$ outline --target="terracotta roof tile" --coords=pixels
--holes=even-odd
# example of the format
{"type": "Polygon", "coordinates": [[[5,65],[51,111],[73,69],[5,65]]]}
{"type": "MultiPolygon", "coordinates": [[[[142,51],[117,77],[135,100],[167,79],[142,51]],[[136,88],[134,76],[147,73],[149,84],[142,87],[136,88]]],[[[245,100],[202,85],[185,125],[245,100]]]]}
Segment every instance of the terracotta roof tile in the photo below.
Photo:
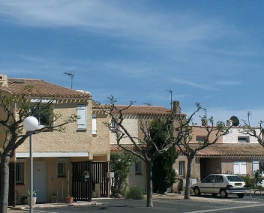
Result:
{"type": "MultiPolygon", "coordinates": [[[[110,151],[113,152],[119,152],[124,150],[119,146],[116,144],[111,144],[110,147],[110,151]]],[[[135,145],[131,144],[123,144],[125,145],[121,145],[128,149],[132,151],[137,151],[137,149],[135,145]]]]}
{"type": "Polygon", "coordinates": [[[264,147],[257,143],[231,143],[227,144],[221,143],[217,143],[219,144],[214,144],[204,149],[199,151],[196,156],[231,156],[229,157],[236,156],[241,156],[245,157],[252,156],[260,157],[264,157],[264,147]]]}
{"type": "Polygon", "coordinates": [[[53,96],[57,96],[61,98],[82,98],[86,99],[91,97],[91,93],[77,91],[64,87],[50,83],[40,79],[31,79],[13,78],[9,78],[8,81],[8,86],[3,86],[0,88],[4,91],[8,92],[13,95],[17,95],[22,93],[23,90],[26,85],[33,85],[33,91],[32,96],[38,96],[38,92],[40,92],[42,96],[51,97],[53,96]]]}
{"type": "MultiPolygon", "coordinates": [[[[171,110],[167,108],[159,106],[139,106],[133,105],[128,108],[129,109],[124,110],[124,114],[128,114],[147,115],[167,115],[171,113],[171,110]]],[[[128,106],[117,105],[117,107],[119,110],[124,108],[128,106]]]]}

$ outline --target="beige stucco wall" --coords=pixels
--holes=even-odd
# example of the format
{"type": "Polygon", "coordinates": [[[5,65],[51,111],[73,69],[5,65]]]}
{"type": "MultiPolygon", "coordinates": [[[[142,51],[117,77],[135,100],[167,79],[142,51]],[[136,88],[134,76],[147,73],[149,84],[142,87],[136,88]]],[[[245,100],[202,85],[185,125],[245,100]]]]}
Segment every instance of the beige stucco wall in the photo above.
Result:
{"type": "Polygon", "coordinates": [[[131,186],[136,186],[141,187],[145,192],[146,190],[146,167],[145,162],[140,159],[137,160],[141,162],[141,174],[136,174],[135,169],[135,163],[133,163],[133,165],[130,170],[128,177],[128,185],[131,186]]]}
{"type": "MultiPolygon", "coordinates": [[[[129,116],[128,118],[127,116],[125,120],[124,118],[123,124],[126,128],[129,133],[134,137],[138,137],[139,132],[138,125],[138,118],[137,120],[135,116],[129,116]]],[[[116,144],[116,137],[115,133],[111,133],[110,138],[110,144],[116,144]]],[[[125,144],[131,144],[131,140],[128,138],[123,138],[120,143],[125,144]]]]}
{"type": "Polygon", "coordinates": [[[95,114],[96,114],[97,122],[96,124],[97,128],[97,133],[92,135],[92,149],[93,151],[94,161],[110,161],[110,132],[108,128],[109,127],[106,127],[104,123],[108,123],[109,121],[109,116],[106,114],[99,111],[95,112],[92,113],[95,114]]]}
{"type": "MultiPolygon", "coordinates": [[[[71,123],[65,125],[65,130],[62,132],[55,131],[49,132],[44,132],[34,135],[33,136],[33,152],[85,152],[85,151],[89,152],[89,156],[92,160],[93,153],[92,146],[92,139],[91,128],[92,130],[91,124],[92,126],[91,104],[87,104],[87,131],[78,131],[77,126],[77,122],[71,123]]],[[[84,104],[82,103],[64,103],[60,104],[54,104],[54,114],[61,114],[60,120],[56,121],[55,125],[61,123],[71,115],[73,114],[77,115],[77,104],[84,104]]],[[[25,142],[17,149],[17,153],[22,152],[28,152],[29,148],[29,143],[25,142]]]]}
{"type": "MultiPolygon", "coordinates": [[[[193,134],[192,134],[193,136],[191,142],[196,142],[196,136],[207,136],[208,132],[207,134],[206,127],[204,126],[193,126],[192,129],[193,130],[193,134]]],[[[215,135],[216,131],[214,132],[212,132],[209,138],[210,142],[211,141],[215,140],[215,135]]],[[[223,137],[222,135],[216,143],[222,143],[223,141],[223,137]]]]}
{"type": "MultiPolygon", "coordinates": [[[[47,191],[45,196],[46,196],[48,202],[50,202],[50,196],[57,194],[58,196],[58,202],[64,202],[66,196],[71,195],[71,187],[72,189],[71,180],[71,169],[72,165],[71,162],[74,161],[87,161],[87,158],[65,158],[66,160],[66,177],[57,177],[57,166],[58,158],[34,158],[34,163],[37,162],[43,162],[46,164],[47,168],[47,173],[46,177],[47,183],[47,191]]],[[[29,181],[30,179],[30,162],[29,158],[26,158],[24,164],[24,184],[21,185],[17,184],[16,186],[16,190],[19,194],[19,197],[17,201],[19,205],[20,203],[22,194],[28,194],[28,191],[30,183],[29,181]]],[[[38,188],[36,187],[33,189],[35,190],[38,188]]],[[[37,194],[38,196],[38,191],[37,194]]]]}

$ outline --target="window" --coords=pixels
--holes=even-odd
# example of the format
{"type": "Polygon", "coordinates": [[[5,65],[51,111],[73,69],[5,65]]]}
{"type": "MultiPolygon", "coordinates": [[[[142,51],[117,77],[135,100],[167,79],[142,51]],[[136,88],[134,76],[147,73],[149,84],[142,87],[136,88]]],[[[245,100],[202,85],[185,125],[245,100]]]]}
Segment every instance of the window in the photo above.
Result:
{"type": "Polygon", "coordinates": [[[93,114],[92,117],[92,134],[97,134],[97,118],[96,114],[93,114]]]}
{"type": "Polygon", "coordinates": [[[185,161],[179,161],[179,176],[185,176],[185,161]]]}
{"type": "Polygon", "coordinates": [[[233,163],[234,169],[234,174],[247,174],[246,169],[246,162],[235,162],[233,163]]]}
{"type": "Polygon", "coordinates": [[[198,142],[202,142],[206,140],[206,136],[196,136],[196,141],[198,142]]]}
{"type": "Polygon", "coordinates": [[[52,106],[50,105],[44,106],[46,105],[42,104],[38,105],[38,103],[34,103],[32,104],[36,106],[32,106],[30,110],[32,112],[32,116],[36,117],[37,118],[39,122],[39,126],[45,127],[46,126],[51,126],[52,120],[52,106]]]}
{"type": "Polygon", "coordinates": [[[239,136],[238,138],[238,142],[249,142],[249,137],[247,136],[239,136]]]}
{"type": "Polygon", "coordinates": [[[66,177],[66,167],[68,159],[69,158],[58,158],[57,163],[57,176],[60,177],[66,177]]]}
{"type": "Polygon", "coordinates": [[[111,119],[111,127],[112,129],[116,129],[116,123],[114,119],[111,119]]]}
{"type": "Polygon", "coordinates": [[[142,174],[141,167],[141,162],[139,161],[140,162],[136,162],[135,165],[135,173],[138,174],[142,174]]]}
{"type": "Polygon", "coordinates": [[[215,175],[211,175],[207,177],[201,182],[206,183],[214,183],[215,177],[215,175]]]}
{"type": "Polygon", "coordinates": [[[65,170],[66,164],[67,163],[58,163],[58,177],[66,177],[66,171],[65,173],[66,168],[65,170]]]}
{"type": "Polygon", "coordinates": [[[216,175],[215,178],[215,183],[222,183],[223,181],[223,177],[219,175],[216,175]]]}
{"type": "Polygon", "coordinates": [[[264,174],[264,162],[258,161],[252,161],[252,173],[253,175],[255,171],[259,170],[260,175],[261,174],[264,174]]]}
{"type": "Polygon", "coordinates": [[[16,162],[16,184],[23,184],[24,182],[24,162],[16,162]]]}
{"type": "Polygon", "coordinates": [[[87,127],[87,106],[85,105],[78,105],[77,108],[77,114],[78,118],[77,123],[77,128],[80,129],[86,129],[87,127]]]}

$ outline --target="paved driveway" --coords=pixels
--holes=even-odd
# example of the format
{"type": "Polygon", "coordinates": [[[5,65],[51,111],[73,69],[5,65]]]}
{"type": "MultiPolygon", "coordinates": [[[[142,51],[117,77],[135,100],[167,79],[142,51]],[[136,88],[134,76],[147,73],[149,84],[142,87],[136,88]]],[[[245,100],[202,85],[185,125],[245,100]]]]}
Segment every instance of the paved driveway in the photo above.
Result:
{"type": "MultiPolygon", "coordinates": [[[[240,199],[235,196],[230,196],[224,199],[219,197],[205,196],[196,197],[192,196],[190,200],[184,200],[182,196],[155,196],[153,202],[155,207],[151,208],[146,207],[146,200],[136,200],[114,199],[108,199],[96,200],[102,204],[100,205],[85,205],[53,207],[41,208],[35,208],[33,212],[38,213],[86,213],[84,212],[93,213],[136,213],[173,213],[195,213],[218,212],[228,212],[237,213],[252,212],[256,213],[259,212],[263,212],[264,206],[264,197],[257,196],[253,197],[247,196],[241,199],[240,199]]],[[[8,211],[14,213],[22,212],[24,213],[29,211],[27,210],[18,210],[14,211],[8,211]]]]}

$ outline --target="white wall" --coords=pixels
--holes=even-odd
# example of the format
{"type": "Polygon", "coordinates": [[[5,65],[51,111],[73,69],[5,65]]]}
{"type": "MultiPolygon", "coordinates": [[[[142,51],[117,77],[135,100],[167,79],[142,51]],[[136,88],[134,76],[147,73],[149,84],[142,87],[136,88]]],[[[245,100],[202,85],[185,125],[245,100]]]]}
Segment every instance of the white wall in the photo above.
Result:
{"type": "MultiPolygon", "coordinates": [[[[238,137],[240,136],[244,136],[249,137],[249,142],[252,143],[258,143],[257,139],[254,137],[250,136],[246,134],[241,133],[242,129],[243,128],[232,128],[230,131],[230,133],[224,136],[223,137],[223,143],[238,143],[238,137]]],[[[258,135],[260,133],[260,129],[255,129],[258,135]]]]}

